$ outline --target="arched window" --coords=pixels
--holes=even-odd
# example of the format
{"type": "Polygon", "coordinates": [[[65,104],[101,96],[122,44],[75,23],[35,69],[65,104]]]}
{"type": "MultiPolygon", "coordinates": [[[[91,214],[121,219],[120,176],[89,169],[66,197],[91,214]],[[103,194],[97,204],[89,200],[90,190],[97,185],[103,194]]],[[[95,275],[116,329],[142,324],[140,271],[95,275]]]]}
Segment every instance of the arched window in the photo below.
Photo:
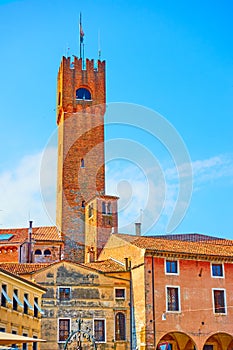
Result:
{"type": "Polygon", "coordinates": [[[85,163],[83,157],[80,162],[80,167],[83,168],[85,167],[85,163]]]}
{"type": "Polygon", "coordinates": [[[108,202],[107,207],[107,212],[108,214],[112,214],[112,207],[110,202],[108,202]]]}
{"type": "Polygon", "coordinates": [[[85,208],[85,201],[83,199],[82,204],[82,208],[85,208]]]}
{"type": "Polygon", "coordinates": [[[104,202],[102,202],[102,214],[106,214],[106,203],[104,202]]]}
{"type": "Polygon", "coordinates": [[[42,251],[40,249],[36,249],[35,251],[35,255],[42,255],[42,251]]]}
{"type": "Polygon", "coordinates": [[[126,327],[125,314],[121,312],[118,312],[115,316],[115,340],[117,341],[122,340],[126,340],[126,327]]]}
{"type": "Polygon", "coordinates": [[[47,248],[44,252],[44,255],[47,256],[51,255],[51,251],[48,249],[47,248]]]}
{"type": "Polygon", "coordinates": [[[79,100],[91,100],[91,94],[89,90],[85,88],[80,88],[76,90],[76,99],[79,100]]]}

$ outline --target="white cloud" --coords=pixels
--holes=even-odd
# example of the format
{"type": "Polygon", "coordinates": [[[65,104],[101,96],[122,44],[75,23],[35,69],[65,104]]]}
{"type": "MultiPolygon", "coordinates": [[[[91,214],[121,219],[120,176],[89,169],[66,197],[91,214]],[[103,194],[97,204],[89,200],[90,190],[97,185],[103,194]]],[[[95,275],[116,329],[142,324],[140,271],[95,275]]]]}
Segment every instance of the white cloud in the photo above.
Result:
{"type": "Polygon", "coordinates": [[[33,220],[36,225],[49,225],[50,222],[44,210],[41,199],[40,192],[40,165],[42,153],[37,153],[37,154],[25,156],[18,164],[16,168],[12,170],[8,170],[0,174],[0,210],[1,208],[0,219],[1,228],[14,227],[27,227],[29,219],[33,220]]]}
{"type": "MultiPolygon", "coordinates": [[[[177,201],[180,186],[177,169],[173,167],[162,169],[162,174],[158,174],[158,169],[143,169],[133,164],[118,160],[115,164],[106,165],[107,181],[107,194],[120,195],[119,206],[119,216],[120,232],[134,232],[134,223],[142,219],[144,231],[156,224],[153,228],[153,232],[164,233],[177,201]]],[[[27,155],[20,161],[15,169],[0,173],[0,220],[1,228],[8,227],[27,227],[29,216],[36,226],[53,225],[55,220],[56,195],[56,162],[57,152],[55,147],[46,148],[46,155],[43,151],[33,155],[27,155]]],[[[232,185],[233,165],[233,157],[229,155],[221,155],[207,159],[194,161],[192,165],[194,178],[194,191],[198,191],[212,183],[218,181],[229,179],[232,185]]],[[[186,165],[182,165],[178,170],[181,177],[187,176],[186,165]]],[[[179,212],[185,212],[187,203],[181,199],[179,205],[179,212]]]]}

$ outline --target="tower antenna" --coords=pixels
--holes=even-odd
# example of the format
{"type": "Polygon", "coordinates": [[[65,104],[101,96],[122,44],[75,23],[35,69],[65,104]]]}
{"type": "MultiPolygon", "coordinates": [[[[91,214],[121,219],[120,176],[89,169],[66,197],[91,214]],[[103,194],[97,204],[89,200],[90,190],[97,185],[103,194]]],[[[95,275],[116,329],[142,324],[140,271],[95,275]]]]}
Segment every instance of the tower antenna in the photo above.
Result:
{"type": "Polygon", "coordinates": [[[80,21],[79,26],[80,42],[80,58],[82,58],[83,60],[84,56],[84,32],[82,28],[82,15],[80,11],[80,21]]]}
{"type": "Polygon", "coordinates": [[[100,28],[98,31],[98,58],[100,61],[101,57],[101,52],[100,37],[100,28]]]}

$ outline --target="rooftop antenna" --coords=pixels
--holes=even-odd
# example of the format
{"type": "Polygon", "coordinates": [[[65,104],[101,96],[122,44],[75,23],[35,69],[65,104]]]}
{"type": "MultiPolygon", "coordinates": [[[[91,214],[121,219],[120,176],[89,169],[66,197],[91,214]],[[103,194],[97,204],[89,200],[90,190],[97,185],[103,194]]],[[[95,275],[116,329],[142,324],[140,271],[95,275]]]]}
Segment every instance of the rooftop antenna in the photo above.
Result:
{"type": "Polygon", "coordinates": [[[80,21],[79,26],[80,42],[80,58],[83,59],[84,59],[84,32],[82,26],[82,15],[80,11],[80,21]]]}
{"type": "Polygon", "coordinates": [[[98,59],[101,60],[101,53],[100,38],[100,30],[98,30],[98,59]]]}

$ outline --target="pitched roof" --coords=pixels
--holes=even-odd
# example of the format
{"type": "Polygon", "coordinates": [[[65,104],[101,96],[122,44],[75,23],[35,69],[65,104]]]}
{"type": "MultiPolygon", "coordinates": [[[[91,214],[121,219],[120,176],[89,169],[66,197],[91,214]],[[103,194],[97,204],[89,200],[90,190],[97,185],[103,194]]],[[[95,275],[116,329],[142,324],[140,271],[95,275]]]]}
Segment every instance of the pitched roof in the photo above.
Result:
{"type": "Polygon", "coordinates": [[[181,240],[178,234],[176,239],[174,234],[174,237],[164,238],[166,236],[141,236],[118,234],[113,234],[113,235],[134,245],[139,248],[144,249],[148,251],[165,252],[191,254],[205,255],[223,257],[233,257],[233,241],[225,239],[210,237],[204,235],[202,240],[200,235],[200,240],[196,239],[191,241],[183,238],[183,240],[181,240]]]}
{"type": "Polygon", "coordinates": [[[14,263],[8,262],[10,263],[0,263],[0,269],[4,269],[4,270],[17,275],[23,275],[38,271],[39,270],[52,264],[53,263],[14,263]]]}
{"type": "Polygon", "coordinates": [[[112,259],[107,259],[107,260],[91,262],[92,263],[85,263],[84,265],[87,267],[89,267],[98,271],[105,272],[120,272],[125,271],[125,268],[123,264],[112,259]]]}
{"type": "MultiPolygon", "coordinates": [[[[12,229],[0,229],[0,244],[10,244],[15,243],[13,244],[21,243],[25,242],[28,238],[28,228],[16,228],[12,229]],[[6,235],[10,235],[8,236],[8,240],[6,235]]],[[[47,226],[43,227],[33,227],[32,230],[32,239],[36,241],[55,241],[62,242],[62,240],[59,232],[56,226],[47,226]]]]}

